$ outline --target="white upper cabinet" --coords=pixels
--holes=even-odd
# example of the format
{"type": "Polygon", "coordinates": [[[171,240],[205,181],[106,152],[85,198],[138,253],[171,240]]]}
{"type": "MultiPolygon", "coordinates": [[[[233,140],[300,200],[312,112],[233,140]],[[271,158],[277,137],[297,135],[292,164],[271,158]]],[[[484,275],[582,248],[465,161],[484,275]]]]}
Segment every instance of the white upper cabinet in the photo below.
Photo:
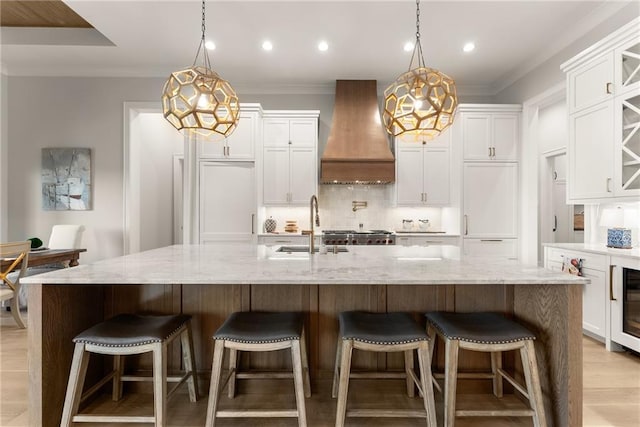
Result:
{"type": "Polygon", "coordinates": [[[613,107],[612,103],[604,102],[569,116],[568,170],[569,174],[568,181],[570,199],[588,199],[608,197],[612,195],[614,190],[613,177],[613,107]]]}
{"type": "Polygon", "coordinates": [[[577,204],[588,203],[621,202],[635,200],[640,194],[640,16],[565,63],[561,66],[567,75],[567,97],[569,108],[568,179],[568,202],[577,204]]]}
{"type": "Polygon", "coordinates": [[[465,160],[500,160],[513,161],[517,160],[517,147],[519,139],[519,113],[507,113],[493,112],[489,110],[485,112],[461,112],[460,117],[465,160]]]}
{"type": "Polygon", "coordinates": [[[450,204],[451,183],[450,144],[451,134],[450,130],[445,130],[444,133],[431,141],[414,141],[410,138],[406,141],[401,138],[396,138],[396,202],[398,206],[445,206],[450,204]]]}
{"type": "Polygon", "coordinates": [[[573,113],[613,98],[614,56],[612,52],[593,60],[571,73],[568,79],[568,93],[571,95],[568,97],[569,113],[573,113]]]}
{"type": "Polygon", "coordinates": [[[286,146],[290,145],[297,146],[316,146],[318,134],[318,121],[317,117],[313,118],[269,118],[265,117],[263,121],[263,136],[264,146],[286,146]]]}
{"type": "MultiPolygon", "coordinates": [[[[208,141],[206,137],[198,137],[198,152],[199,158],[204,159],[245,160],[255,160],[255,148],[259,130],[259,124],[261,116],[261,110],[258,104],[241,104],[240,117],[237,127],[229,137],[221,140],[214,140],[208,141]]],[[[211,138],[220,138],[215,136],[211,138]]]]}
{"type": "Polygon", "coordinates": [[[266,111],[263,123],[263,205],[307,205],[311,196],[317,193],[317,165],[318,111],[266,111]]]}

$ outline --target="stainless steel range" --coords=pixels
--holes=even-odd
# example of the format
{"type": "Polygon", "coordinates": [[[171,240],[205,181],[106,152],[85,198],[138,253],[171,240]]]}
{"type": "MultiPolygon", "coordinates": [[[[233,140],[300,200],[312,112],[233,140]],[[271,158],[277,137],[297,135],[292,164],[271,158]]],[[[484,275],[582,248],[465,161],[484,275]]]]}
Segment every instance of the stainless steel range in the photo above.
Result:
{"type": "Polygon", "coordinates": [[[395,234],[389,231],[383,230],[355,231],[356,230],[324,230],[322,234],[322,244],[327,245],[395,245],[395,234]]]}

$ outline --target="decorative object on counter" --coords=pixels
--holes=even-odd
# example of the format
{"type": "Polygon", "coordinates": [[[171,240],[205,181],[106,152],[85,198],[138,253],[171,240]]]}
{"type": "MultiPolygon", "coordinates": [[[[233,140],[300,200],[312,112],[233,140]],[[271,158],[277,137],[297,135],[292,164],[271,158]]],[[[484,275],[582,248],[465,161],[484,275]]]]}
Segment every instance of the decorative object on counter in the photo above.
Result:
{"type": "Polygon", "coordinates": [[[413,220],[409,219],[403,219],[402,222],[402,226],[403,230],[407,231],[413,229],[413,220]]]}
{"type": "Polygon", "coordinates": [[[416,40],[408,71],[400,75],[385,91],[383,119],[387,132],[394,136],[409,133],[415,135],[416,141],[431,140],[452,124],[458,102],[454,80],[440,71],[426,67],[421,46],[420,31],[420,1],[416,0],[416,40]],[[417,67],[412,69],[413,65],[417,55],[417,67]]]}
{"type": "Polygon", "coordinates": [[[362,209],[367,208],[368,204],[368,202],[366,201],[352,201],[352,211],[355,212],[358,210],[362,209]]]}
{"type": "Polygon", "coordinates": [[[270,216],[269,218],[264,221],[264,228],[265,232],[270,233],[274,232],[277,226],[277,223],[275,219],[274,219],[270,216]]]}
{"type": "Polygon", "coordinates": [[[283,231],[291,233],[296,233],[298,232],[298,228],[297,221],[295,220],[287,220],[283,231]]]}
{"type": "Polygon", "coordinates": [[[418,221],[418,225],[420,230],[424,231],[430,228],[430,221],[427,219],[419,219],[418,221]]]}
{"type": "Polygon", "coordinates": [[[609,227],[607,231],[607,247],[621,249],[632,249],[631,229],[625,227],[625,210],[619,207],[612,209],[603,209],[600,220],[600,225],[609,227]]]}
{"type": "Polygon", "coordinates": [[[583,259],[579,258],[572,258],[563,256],[562,271],[574,275],[578,276],[582,276],[582,267],[583,259]]]}
{"type": "Polygon", "coordinates": [[[31,242],[31,250],[40,248],[43,244],[42,240],[36,237],[31,237],[33,238],[26,239],[31,242]]]}
{"type": "Polygon", "coordinates": [[[44,210],[91,210],[91,148],[42,148],[42,202],[44,210]]]}
{"type": "Polygon", "coordinates": [[[205,46],[205,1],[202,0],[202,35],[193,64],[188,68],[172,73],[165,84],[162,96],[163,116],[178,130],[186,129],[190,132],[206,136],[216,135],[220,137],[227,137],[232,134],[238,124],[240,109],[238,97],[229,82],[221,78],[216,72],[212,70],[208,52],[205,46]],[[202,62],[200,66],[196,64],[202,51],[202,62]]]}

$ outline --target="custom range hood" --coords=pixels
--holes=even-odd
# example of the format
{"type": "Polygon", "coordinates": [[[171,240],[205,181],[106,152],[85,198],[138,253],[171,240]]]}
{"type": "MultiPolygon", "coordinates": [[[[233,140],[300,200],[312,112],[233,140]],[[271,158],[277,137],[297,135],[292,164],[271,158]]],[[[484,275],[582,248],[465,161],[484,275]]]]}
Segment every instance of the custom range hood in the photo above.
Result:
{"type": "Polygon", "coordinates": [[[321,175],[320,182],[324,184],[346,184],[350,183],[383,184],[395,181],[395,161],[390,149],[387,134],[382,125],[378,105],[376,80],[337,80],[336,86],[335,104],[331,128],[327,143],[321,159],[321,175]]]}

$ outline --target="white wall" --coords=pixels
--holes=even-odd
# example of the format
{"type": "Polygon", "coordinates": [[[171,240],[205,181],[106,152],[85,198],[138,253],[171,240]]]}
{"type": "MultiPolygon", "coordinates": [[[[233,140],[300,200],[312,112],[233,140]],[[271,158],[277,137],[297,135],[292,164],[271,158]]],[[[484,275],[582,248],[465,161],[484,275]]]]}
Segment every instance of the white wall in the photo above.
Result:
{"type": "Polygon", "coordinates": [[[89,251],[80,258],[85,262],[121,255],[123,246],[123,102],[132,100],[139,101],[159,101],[163,81],[158,79],[61,78],[8,77],[8,103],[10,107],[7,111],[9,170],[12,182],[7,196],[11,202],[8,209],[9,239],[18,240],[36,236],[47,242],[52,225],[68,223],[83,224],[86,228],[83,238],[83,244],[89,251]],[[92,149],[92,211],[43,211],[41,199],[41,149],[46,147],[84,147],[92,149]]]}
{"type": "MultiPolygon", "coordinates": [[[[607,19],[594,27],[577,40],[514,83],[496,94],[493,102],[500,103],[521,103],[536,96],[553,86],[566,80],[564,74],[560,69],[560,65],[585,49],[629,22],[640,15],[640,2],[632,0],[629,4],[607,19]]],[[[569,29],[572,23],[567,23],[569,29]]]]}
{"type": "Polygon", "coordinates": [[[543,153],[555,149],[566,148],[568,138],[566,101],[563,100],[540,109],[538,120],[538,152],[543,153]]]}

